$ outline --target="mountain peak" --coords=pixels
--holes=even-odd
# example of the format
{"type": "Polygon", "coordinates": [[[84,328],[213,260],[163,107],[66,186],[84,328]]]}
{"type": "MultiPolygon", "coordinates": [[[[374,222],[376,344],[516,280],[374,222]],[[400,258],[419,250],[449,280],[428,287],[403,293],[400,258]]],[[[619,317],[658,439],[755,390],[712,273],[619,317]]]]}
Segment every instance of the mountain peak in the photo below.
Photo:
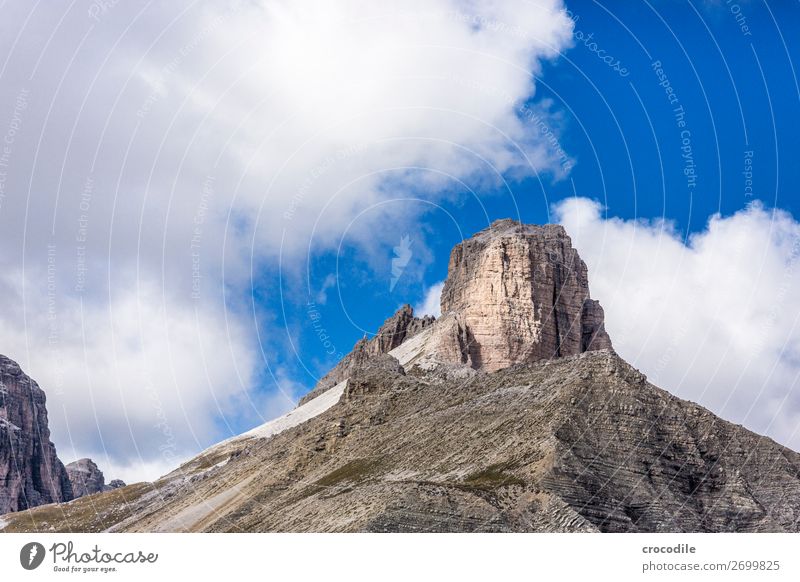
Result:
{"type": "Polygon", "coordinates": [[[430,316],[416,317],[411,305],[404,305],[388,318],[372,338],[364,337],[299,403],[305,403],[345,380],[357,369],[377,355],[391,353],[406,367],[419,366],[428,370],[439,365],[464,367],[492,372],[514,365],[611,348],[611,340],[605,330],[603,308],[590,296],[587,269],[563,227],[558,224],[533,225],[506,218],[495,222],[453,248],[441,300],[442,315],[438,320],[430,316]]]}
{"type": "Polygon", "coordinates": [[[113,480],[108,484],[105,483],[105,478],[103,473],[92,459],[88,458],[82,458],[70,463],[65,466],[72,488],[74,498],[82,497],[125,486],[124,482],[118,479],[113,480]]]}
{"type": "Polygon", "coordinates": [[[471,362],[472,367],[492,371],[517,364],[555,357],[574,355],[591,350],[612,348],[611,342],[604,328],[604,315],[599,303],[590,298],[587,267],[580,258],[564,228],[559,225],[527,225],[508,219],[493,222],[491,226],[459,244],[452,251],[441,301],[441,312],[454,318],[458,335],[468,339],[462,360],[471,362]]]}
{"type": "Polygon", "coordinates": [[[603,309],[589,294],[587,266],[580,258],[564,228],[556,224],[536,225],[524,224],[512,219],[501,219],[455,246],[450,255],[448,274],[441,296],[441,317],[437,320],[430,316],[418,318],[410,305],[404,305],[384,323],[371,339],[363,338],[299,403],[305,403],[348,378],[353,370],[377,355],[388,353],[395,355],[404,367],[420,366],[427,369],[440,365],[464,367],[491,372],[515,365],[602,349],[612,349],[611,341],[605,330],[603,309]]]}
{"type": "Polygon", "coordinates": [[[55,447],[50,440],[45,394],[38,384],[25,374],[16,362],[0,354],[0,444],[0,514],[27,509],[42,504],[72,500],[72,490],[65,468],[57,456],[55,447]]]}

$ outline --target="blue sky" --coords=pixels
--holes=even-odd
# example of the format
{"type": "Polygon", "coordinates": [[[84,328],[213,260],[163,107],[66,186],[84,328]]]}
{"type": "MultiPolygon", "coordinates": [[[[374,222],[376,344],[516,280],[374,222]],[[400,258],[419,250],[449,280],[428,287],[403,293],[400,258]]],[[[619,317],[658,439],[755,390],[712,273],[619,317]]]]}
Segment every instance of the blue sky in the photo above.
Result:
{"type": "Polygon", "coordinates": [[[497,219],[509,217],[532,223],[563,222],[589,268],[592,294],[602,302],[615,349],[662,387],[796,448],[800,447],[800,297],[796,282],[800,240],[796,127],[800,124],[798,3],[742,1],[568,2],[557,0],[505,1],[409,0],[397,5],[361,0],[238,1],[100,4],[85,0],[57,7],[11,0],[0,23],[0,137],[8,147],[0,153],[0,289],[10,308],[0,311],[0,352],[20,362],[47,392],[52,436],[64,461],[90,455],[111,476],[131,480],[155,477],[212,443],[287,411],[362,335],[370,335],[402,304],[433,305],[453,246],[497,219]]]}
{"type": "MultiPolygon", "coordinates": [[[[345,233],[340,251],[311,256],[303,291],[283,281],[286,335],[295,339],[302,357],[277,358],[300,384],[308,386],[334,362],[305,315],[305,298],[314,301],[337,352],[346,351],[365,333],[370,334],[402,303],[420,304],[427,288],[445,277],[450,247],[496,219],[510,216],[533,224],[551,221],[551,205],[572,195],[600,200],[609,216],[625,219],[638,218],[671,220],[682,237],[704,229],[711,214],[731,215],[755,200],[800,216],[798,145],[795,128],[800,124],[800,95],[793,65],[800,57],[795,33],[800,14],[797,4],[667,2],[645,3],[588,1],[567,3],[575,23],[575,45],[542,68],[533,102],[550,101],[550,109],[558,114],[558,142],[574,163],[567,177],[545,174],[518,179],[508,175],[506,185],[451,184],[452,198],[439,198],[429,206],[423,193],[397,192],[398,199],[419,197],[419,202],[393,201],[392,212],[406,215],[411,207],[423,207],[419,222],[408,232],[415,255],[401,281],[390,290],[392,249],[384,245],[377,253],[384,261],[365,256],[345,233]],[[330,274],[335,276],[323,304],[316,299],[330,274]],[[691,162],[697,178],[690,180],[684,172],[691,162]],[[691,151],[682,150],[686,136],[691,151]],[[671,104],[666,81],[674,96],[671,104]]],[[[258,308],[275,313],[274,290],[259,301],[258,308]]],[[[276,289],[269,269],[264,280],[265,289],[276,289]]]]}

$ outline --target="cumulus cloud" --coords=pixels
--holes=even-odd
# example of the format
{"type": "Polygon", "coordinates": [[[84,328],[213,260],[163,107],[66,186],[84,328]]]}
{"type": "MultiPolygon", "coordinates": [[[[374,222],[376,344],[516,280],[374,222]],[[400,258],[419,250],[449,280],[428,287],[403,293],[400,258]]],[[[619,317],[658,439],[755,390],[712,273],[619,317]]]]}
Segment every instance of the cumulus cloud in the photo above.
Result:
{"type": "MultiPolygon", "coordinates": [[[[445,0],[380,3],[359,0],[337,3],[311,0],[289,4],[276,2],[242,3],[224,14],[200,14],[197,29],[212,30],[191,56],[172,69],[159,69],[160,59],[152,58],[134,70],[134,81],[149,94],[185,97],[185,103],[163,103],[163,109],[175,111],[177,123],[187,123],[202,144],[230,138],[222,155],[230,164],[237,214],[251,226],[266,252],[301,246],[330,243],[347,226],[350,230],[367,229],[373,238],[382,236],[374,223],[392,212],[392,206],[381,204],[401,192],[423,187],[426,195],[464,180],[498,177],[499,173],[561,171],[558,158],[550,145],[525,123],[522,106],[533,94],[541,59],[553,57],[570,42],[571,23],[557,1],[468,3],[445,0]],[[359,212],[371,206],[374,210],[359,220],[359,212]]],[[[183,39],[171,38],[165,51],[179,52],[183,39]]],[[[383,224],[396,224],[396,216],[383,224]]],[[[160,98],[151,112],[162,106],[160,98]]],[[[393,241],[393,229],[385,235],[393,241]]]]}
{"type": "Polygon", "coordinates": [[[800,224],[790,214],[754,203],[731,216],[711,215],[705,229],[684,240],[668,221],[623,220],[605,216],[601,204],[581,197],[559,202],[554,208],[556,219],[564,225],[589,268],[592,295],[601,301],[606,313],[606,324],[616,350],[658,385],[679,396],[703,404],[718,415],[800,450],[800,284],[798,271],[800,256],[800,224]]]}
{"type": "Polygon", "coordinates": [[[530,105],[542,60],[554,57],[570,43],[571,24],[558,0],[465,3],[448,0],[397,2],[241,1],[218,5],[186,1],[141,5],[79,2],[48,10],[17,0],[4,4],[0,41],[6,59],[0,72],[0,134],[13,135],[3,161],[0,202],[0,279],[6,307],[0,311],[0,351],[20,361],[50,394],[52,436],[60,449],[103,457],[114,467],[155,471],[165,463],[163,415],[172,432],[176,459],[226,433],[228,415],[264,413],[253,387],[261,376],[281,386],[273,361],[261,362],[256,334],[269,343],[270,331],[248,314],[250,278],[275,274],[279,252],[293,258],[280,265],[298,265],[307,251],[330,248],[343,230],[374,245],[394,241],[414,212],[392,215],[398,190],[434,196],[461,180],[495,180],[499,174],[561,173],[559,156],[524,117],[533,110],[549,120],[546,104],[530,105]]]}
{"type": "Polygon", "coordinates": [[[422,301],[414,307],[415,315],[419,317],[425,315],[431,315],[438,318],[441,314],[441,295],[444,285],[444,280],[431,286],[426,290],[422,301]]]}

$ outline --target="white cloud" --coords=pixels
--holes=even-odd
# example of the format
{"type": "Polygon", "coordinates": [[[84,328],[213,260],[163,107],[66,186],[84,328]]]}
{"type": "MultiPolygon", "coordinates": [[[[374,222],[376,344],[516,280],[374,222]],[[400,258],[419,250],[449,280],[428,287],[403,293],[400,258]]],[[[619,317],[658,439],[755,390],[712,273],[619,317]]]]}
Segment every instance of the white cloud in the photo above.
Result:
{"type": "Polygon", "coordinates": [[[800,450],[800,275],[800,225],[787,212],[767,210],[757,202],[729,217],[711,216],[705,229],[684,242],[669,224],[659,221],[625,220],[604,216],[600,203],[577,197],[555,205],[555,217],[564,225],[588,267],[592,295],[601,301],[606,313],[606,324],[617,352],[648,375],[651,381],[681,397],[701,403],[719,415],[800,450]]]}
{"type": "MultiPolygon", "coordinates": [[[[4,4],[0,44],[5,57],[0,86],[0,136],[15,124],[0,201],[0,269],[5,308],[0,311],[0,352],[18,359],[48,392],[54,439],[63,457],[101,451],[115,467],[159,467],[168,448],[153,415],[162,408],[174,434],[176,459],[220,433],[219,411],[261,415],[252,380],[261,365],[254,353],[255,323],[235,304],[246,300],[252,268],[274,274],[279,249],[290,256],[280,266],[300,270],[306,251],[332,246],[345,228],[353,239],[391,245],[415,217],[408,209],[387,202],[422,188],[432,196],[456,180],[496,179],[496,173],[560,172],[558,155],[520,115],[520,106],[534,95],[541,60],[553,57],[571,41],[571,24],[558,0],[465,3],[452,0],[415,0],[402,2],[242,1],[217,6],[186,1],[141,5],[119,2],[97,13],[79,3],[47,11],[21,0],[4,4]],[[55,305],[59,363],[54,365],[47,309],[55,305]],[[56,262],[49,266],[48,244],[55,250],[56,262]],[[158,406],[146,394],[155,385],[158,406]],[[47,293],[51,275],[55,295],[47,293]]],[[[263,342],[270,342],[270,329],[261,329],[263,342]]]]}
{"type": "MultiPolygon", "coordinates": [[[[254,344],[237,319],[218,318],[215,312],[189,303],[166,302],[159,290],[145,285],[115,293],[111,302],[86,309],[78,298],[58,294],[53,287],[37,284],[47,278],[42,272],[34,279],[13,271],[1,277],[5,296],[14,298],[13,304],[26,303],[26,312],[5,313],[0,331],[0,344],[46,392],[50,426],[60,456],[65,462],[85,456],[110,459],[118,465],[148,468],[176,465],[190,453],[208,446],[213,438],[231,435],[223,420],[245,418],[257,421],[260,415],[249,403],[256,358],[254,344]]],[[[143,472],[138,478],[153,478],[159,476],[143,472]]]]}
{"type": "Polygon", "coordinates": [[[336,286],[337,282],[336,275],[334,274],[328,274],[323,281],[317,294],[316,298],[316,302],[321,305],[327,304],[328,296],[328,290],[336,286]]]}
{"type": "Polygon", "coordinates": [[[426,290],[422,302],[414,307],[415,316],[420,317],[424,315],[431,315],[438,318],[441,314],[441,307],[440,303],[441,299],[441,295],[444,285],[444,280],[433,285],[426,290]]]}

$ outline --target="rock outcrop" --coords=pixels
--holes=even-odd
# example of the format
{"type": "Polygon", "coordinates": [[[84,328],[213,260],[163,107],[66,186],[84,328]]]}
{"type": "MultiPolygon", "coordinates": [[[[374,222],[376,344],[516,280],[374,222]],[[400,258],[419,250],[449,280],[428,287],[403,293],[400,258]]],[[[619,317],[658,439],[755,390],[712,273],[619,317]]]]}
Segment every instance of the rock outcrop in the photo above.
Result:
{"type": "Polygon", "coordinates": [[[119,479],[114,479],[107,485],[105,489],[108,490],[112,490],[127,486],[126,485],[125,482],[119,479]]]}
{"type": "Polygon", "coordinates": [[[0,514],[22,510],[49,503],[72,500],[72,488],[64,466],[57,456],[55,447],[50,440],[45,394],[38,384],[26,375],[17,363],[0,354],[0,514]]]}
{"type": "Polygon", "coordinates": [[[369,338],[365,337],[358,341],[350,353],[343,358],[333,369],[320,380],[312,391],[299,401],[301,405],[348,378],[353,370],[363,365],[373,357],[387,353],[434,324],[435,318],[431,316],[415,317],[413,309],[410,305],[404,305],[396,313],[386,320],[373,337],[369,338]]]}
{"type": "Polygon", "coordinates": [[[447,279],[442,293],[441,310],[443,315],[451,315],[455,324],[451,345],[439,347],[446,358],[458,353],[458,359],[476,368],[491,372],[514,365],[544,359],[574,355],[593,350],[611,348],[611,342],[604,328],[602,307],[590,298],[586,264],[579,257],[564,229],[559,225],[532,226],[509,220],[501,220],[455,247],[451,254],[447,279]]]}
{"type": "Polygon", "coordinates": [[[66,468],[72,488],[74,497],[77,498],[101,492],[105,490],[105,479],[103,474],[95,463],[90,458],[84,458],[72,462],[66,465],[66,468]]]}

